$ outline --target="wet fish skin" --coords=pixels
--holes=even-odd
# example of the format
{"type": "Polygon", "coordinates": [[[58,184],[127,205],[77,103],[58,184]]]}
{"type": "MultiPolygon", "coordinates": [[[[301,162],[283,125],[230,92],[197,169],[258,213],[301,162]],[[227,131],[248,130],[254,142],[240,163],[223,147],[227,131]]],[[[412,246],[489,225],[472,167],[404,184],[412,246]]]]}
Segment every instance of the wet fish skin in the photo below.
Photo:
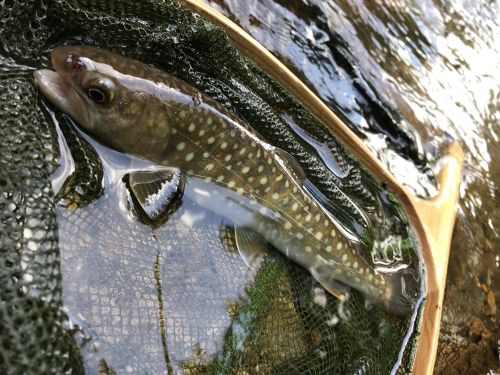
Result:
{"type": "Polygon", "coordinates": [[[395,314],[405,314],[410,311],[416,288],[411,272],[383,273],[376,272],[357,251],[352,239],[346,238],[341,227],[327,210],[304,189],[304,173],[290,155],[266,143],[247,125],[237,119],[220,105],[174,77],[139,62],[97,48],[82,46],[56,48],[51,55],[54,71],[44,70],[35,72],[35,79],[41,90],[55,105],[75,119],[77,123],[104,143],[118,150],[138,156],[166,166],[179,168],[188,174],[202,178],[207,182],[207,200],[217,192],[208,188],[210,182],[214,181],[224,188],[246,199],[241,205],[252,215],[244,221],[236,212],[218,205],[211,207],[233,220],[235,224],[247,227],[256,232],[288,257],[309,270],[326,289],[333,293],[339,289],[338,281],[362,292],[368,300],[395,314]]]}

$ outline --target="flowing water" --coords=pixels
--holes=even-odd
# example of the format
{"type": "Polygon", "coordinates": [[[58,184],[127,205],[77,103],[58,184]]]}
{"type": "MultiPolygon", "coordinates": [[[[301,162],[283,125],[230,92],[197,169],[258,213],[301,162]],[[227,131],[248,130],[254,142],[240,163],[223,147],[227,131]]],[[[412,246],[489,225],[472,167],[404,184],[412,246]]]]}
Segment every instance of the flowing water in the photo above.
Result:
{"type": "Polygon", "coordinates": [[[499,370],[499,311],[496,304],[500,295],[500,145],[500,6],[498,1],[419,1],[305,0],[290,2],[279,0],[209,0],[207,2],[235,21],[305,80],[311,88],[358,132],[400,180],[420,195],[432,195],[433,191],[425,164],[433,169],[445,143],[452,139],[458,139],[465,149],[465,168],[461,188],[457,222],[452,243],[436,373],[493,373],[499,370]],[[380,127],[395,122],[403,131],[402,135],[393,137],[394,132],[380,131],[380,127]],[[387,109],[384,116],[366,111],[366,104],[379,104],[387,109]],[[412,154],[403,144],[408,137],[416,140],[418,155],[412,154]],[[348,68],[347,61],[355,64],[356,68],[348,68]]]}

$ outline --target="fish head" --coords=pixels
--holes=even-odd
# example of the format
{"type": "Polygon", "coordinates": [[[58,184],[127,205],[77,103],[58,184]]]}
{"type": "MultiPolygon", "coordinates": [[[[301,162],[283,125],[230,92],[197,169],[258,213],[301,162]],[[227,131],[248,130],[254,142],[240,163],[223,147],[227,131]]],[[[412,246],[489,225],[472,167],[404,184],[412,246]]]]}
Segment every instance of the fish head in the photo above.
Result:
{"type": "MultiPolygon", "coordinates": [[[[133,79],[119,70],[124,61],[118,61],[121,56],[97,48],[82,46],[65,46],[54,49],[51,55],[51,63],[53,70],[45,69],[37,70],[34,74],[36,82],[44,96],[59,109],[70,116],[78,125],[105,144],[115,149],[148,158],[149,153],[156,153],[159,146],[164,147],[165,141],[169,134],[168,126],[152,126],[151,121],[162,117],[158,115],[153,118],[150,114],[156,112],[161,113],[161,108],[155,109],[155,98],[130,87],[126,82],[133,79]],[[149,132],[155,134],[145,134],[149,132]]],[[[132,60],[125,59],[125,64],[132,60]]]]}

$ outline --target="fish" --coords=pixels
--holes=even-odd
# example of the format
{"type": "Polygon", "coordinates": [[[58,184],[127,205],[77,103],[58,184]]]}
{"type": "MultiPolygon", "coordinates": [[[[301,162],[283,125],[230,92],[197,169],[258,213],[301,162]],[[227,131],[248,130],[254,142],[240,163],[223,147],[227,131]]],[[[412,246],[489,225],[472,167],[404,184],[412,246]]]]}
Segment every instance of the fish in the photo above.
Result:
{"type": "Polygon", "coordinates": [[[406,315],[412,310],[418,287],[414,271],[409,268],[390,272],[377,270],[362,256],[357,239],[345,230],[328,208],[328,200],[307,179],[300,165],[290,154],[268,143],[248,124],[222,105],[184,81],[156,68],[130,58],[94,46],[60,46],[51,51],[51,69],[41,69],[34,72],[35,81],[44,96],[60,110],[68,115],[86,132],[103,144],[116,150],[148,160],[159,165],[177,169],[190,176],[202,193],[198,203],[226,217],[234,223],[237,246],[241,253],[251,257],[256,251],[256,246],[270,244],[289,259],[308,270],[319,283],[333,295],[342,296],[351,288],[361,292],[368,301],[394,315],[406,315]]]}

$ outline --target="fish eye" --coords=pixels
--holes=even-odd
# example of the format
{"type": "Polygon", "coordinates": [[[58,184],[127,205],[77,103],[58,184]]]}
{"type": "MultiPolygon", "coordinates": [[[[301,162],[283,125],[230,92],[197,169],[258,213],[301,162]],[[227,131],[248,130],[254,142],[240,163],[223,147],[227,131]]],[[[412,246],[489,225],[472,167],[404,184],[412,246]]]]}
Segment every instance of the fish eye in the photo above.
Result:
{"type": "Polygon", "coordinates": [[[89,88],[87,92],[88,96],[94,101],[98,103],[102,103],[105,101],[106,97],[104,93],[99,89],[95,88],[89,88]]]}
{"type": "Polygon", "coordinates": [[[90,99],[96,103],[101,104],[109,103],[113,101],[115,94],[115,86],[113,82],[109,79],[100,78],[91,81],[87,85],[87,95],[90,99]]]}

